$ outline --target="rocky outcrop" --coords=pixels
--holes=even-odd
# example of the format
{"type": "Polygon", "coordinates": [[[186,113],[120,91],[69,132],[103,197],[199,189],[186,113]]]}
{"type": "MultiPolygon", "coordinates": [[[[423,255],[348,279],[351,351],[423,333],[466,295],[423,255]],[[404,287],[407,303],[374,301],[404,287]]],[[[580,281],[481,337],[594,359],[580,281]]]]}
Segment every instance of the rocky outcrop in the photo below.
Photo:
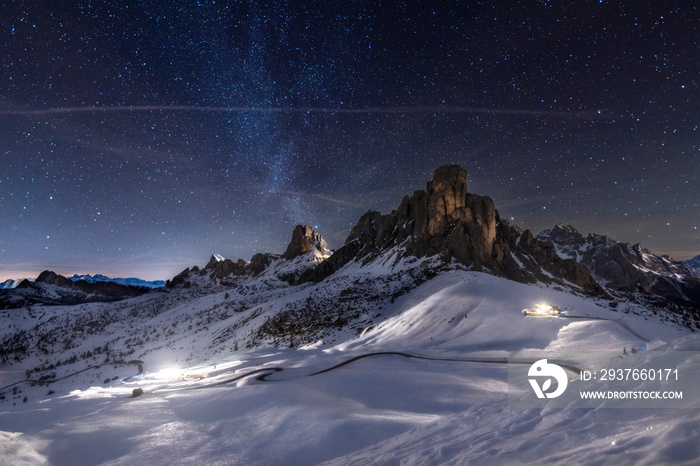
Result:
{"type": "MultiPolygon", "coordinates": [[[[178,286],[192,286],[188,279],[190,275],[191,269],[188,267],[174,277],[166,283],[166,288],[174,288],[178,286]]],[[[195,268],[199,269],[196,266],[195,268]]]]}
{"type": "Polygon", "coordinates": [[[364,246],[362,242],[358,241],[352,241],[337,250],[327,259],[320,263],[315,267],[306,269],[296,280],[298,284],[309,282],[319,282],[329,276],[354,259],[359,256],[364,246]]]}
{"type": "Polygon", "coordinates": [[[263,272],[271,263],[274,258],[280,257],[271,254],[263,253],[258,253],[252,257],[248,267],[254,276],[259,274],[263,272]]]}
{"type": "Polygon", "coordinates": [[[201,269],[197,266],[185,269],[166,283],[166,288],[175,288],[181,286],[189,288],[203,279],[198,277],[207,277],[210,281],[218,279],[220,280],[245,275],[256,275],[262,271],[270,262],[255,256],[266,256],[261,254],[254,256],[255,265],[251,259],[251,264],[240,258],[235,262],[229,259],[225,259],[221,256],[213,255],[205,267],[201,269]]]}
{"type": "Polygon", "coordinates": [[[211,270],[215,268],[221,262],[225,261],[226,259],[222,256],[218,254],[213,254],[210,259],[206,266],[203,268],[206,270],[211,270]]]}
{"type": "Polygon", "coordinates": [[[286,250],[282,256],[285,259],[290,260],[296,257],[306,254],[316,248],[320,253],[328,255],[331,253],[330,249],[321,235],[317,233],[308,225],[297,225],[292,234],[292,238],[286,250]]]}
{"type": "Polygon", "coordinates": [[[45,283],[49,285],[54,285],[66,288],[74,288],[73,282],[67,278],[52,271],[46,270],[41,273],[36,279],[35,282],[41,283],[45,283]]]}
{"type": "Polygon", "coordinates": [[[494,268],[498,259],[494,252],[498,219],[493,201],[488,197],[467,193],[467,171],[458,165],[438,167],[425,191],[416,191],[411,197],[405,196],[398,209],[386,215],[371,211],[363,215],[346,240],[346,244],[356,240],[364,244],[363,253],[367,255],[398,244],[405,245],[407,254],[419,257],[443,254],[455,258],[458,262],[480,269],[484,267],[494,268]]]}
{"type": "Polygon", "coordinates": [[[351,260],[368,261],[390,247],[402,247],[405,254],[417,257],[440,256],[446,261],[455,261],[476,270],[487,270],[514,280],[525,282],[543,281],[548,282],[559,281],[563,284],[574,284],[590,292],[599,292],[600,288],[585,267],[573,261],[560,258],[556,253],[552,244],[538,241],[530,232],[522,230],[506,221],[501,220],[493,202],[489,197],[468,193],[466,169],[456,165],[439,167],[424,191],[417,191],[411,196],[405,196],[397,210],[385,215],[371,210],[363,215],[352,230],[343,247],[316,269],[303,274],[301,278],[313,281],[321,280],[351,260]]]}
{"type": "Polygon", "coordinates": [[[209,277],[212,279],[221,279],[233,275],[237,276],[246,274],[247,261],[239,259],[235,262],[229,259],[226,259],[220,255],[216,254],[211,256],[210,260],[203,270],[210,271],[209,277]]]}

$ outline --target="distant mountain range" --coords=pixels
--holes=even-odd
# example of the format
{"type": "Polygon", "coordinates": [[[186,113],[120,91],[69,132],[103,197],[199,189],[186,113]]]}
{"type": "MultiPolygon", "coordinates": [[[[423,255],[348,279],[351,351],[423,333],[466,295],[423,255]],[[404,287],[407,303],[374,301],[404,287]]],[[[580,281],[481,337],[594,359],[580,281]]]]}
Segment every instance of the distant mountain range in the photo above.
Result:
{"type": "MultiPolygon", "coordinates": [[[[87,274],[83,275],[74,274],[73,276],[67,278],[72,281],[84,280],[84,281],[89,283],[106,282],[111,282],[123,285],[135,286],[151,288],[160,288],[166,285],[166,281],[162,280],[148,281],[137,278],[111,278],[101,274],[91,275],[87,274]]],[[[0,282],[0,289],[11,289],[16,287],[26,279],[8,279],[4,282],[0,282]]],[[[30,283],[35,279],[27,279],[30,283]]]]}
{"type": "Polygon", "coordinates": [[[137,286],[152,288],[162,288],[167,283],[164,280],[148,281],[133,277],[125,278],[111,278],[101,274],[91,275],[80,275],[74,274],[72,277],[66,277],[73,281],[83,280],[90,283],[105,282],[112,282],[124,285],[137,286]]]}

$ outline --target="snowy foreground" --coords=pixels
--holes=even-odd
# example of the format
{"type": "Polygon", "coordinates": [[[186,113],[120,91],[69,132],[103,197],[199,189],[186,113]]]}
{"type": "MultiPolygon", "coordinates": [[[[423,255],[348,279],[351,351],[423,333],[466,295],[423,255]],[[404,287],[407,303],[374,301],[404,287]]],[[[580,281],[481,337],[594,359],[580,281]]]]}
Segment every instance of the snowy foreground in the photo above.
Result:
{"type": "MultiPolygon", "coordinates": [[[[69,465],[92,464],[263,464],[267,465],[350,464],[696,464],[700,463],[700,405],[682,409],[566,408],[517,408],[509,406],[507,364],[493,363],[515,350],[574,350],[585,360],[586,351],[603,350],[618,354],[647,345],[649,349],[624,356],[643,360],[646,351],[700,351],[699,336],[670,322],[656,319],[651,312],[626,302],[611,310],[608,302],[579,296],[542,285],[524,285],[481,273],[453,270],[436,277],[397,299],[384,310],[384,320],[363,331],[347,332],[333,343],[316,343],[301,349],[256,348],[210,354],[209,340],[198,349],[196,337],[185,343],[202,357],[167,361],[168,349],[153,352],[152,359],[144,358],[146,374],[136,375],[137,368],[104,366],[68,377],[47,387],[21,384],[0,403],[0,465],[43,464],[69,465]],[[520,310],[543,300],[578,318],[525,318],[520,310]],[[142,388],[145,394],[131,398],[134,388],[142,388]],[[340,367],[333,366],[366,355],[340,367]]],[[[25,366],[0,365],[0,387],[25,379],[25,366]]],[[[700,360],[683,369],[700,371],[700,360]]]]}

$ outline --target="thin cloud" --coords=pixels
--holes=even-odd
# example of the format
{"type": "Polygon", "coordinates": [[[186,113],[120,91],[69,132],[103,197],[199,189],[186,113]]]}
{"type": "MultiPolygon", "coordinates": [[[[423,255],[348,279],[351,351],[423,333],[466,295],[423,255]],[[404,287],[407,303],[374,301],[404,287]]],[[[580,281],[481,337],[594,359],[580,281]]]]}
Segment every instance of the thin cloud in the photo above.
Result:
{"type": "Polygon", "coordinates": [[[482,114],[547,117],[556,117],[564,119],[603,119],[611,117],[599,111],[572,112],[549,110],[534,110],[472,107],[424,106],[405,107],[407,106],[389,107],[341,108],[307,107],[259,107],[193,106],[175,105],[171,106],[149,105],[141,106],[114,106],[58,107],[42,109],[8,109],[0,111],[0,115],[9,116],[46,116],[62,114],[128,113],[145,112],[191,112],[214,113],[249,113],[272,114],[439,114],[482,114]]]}

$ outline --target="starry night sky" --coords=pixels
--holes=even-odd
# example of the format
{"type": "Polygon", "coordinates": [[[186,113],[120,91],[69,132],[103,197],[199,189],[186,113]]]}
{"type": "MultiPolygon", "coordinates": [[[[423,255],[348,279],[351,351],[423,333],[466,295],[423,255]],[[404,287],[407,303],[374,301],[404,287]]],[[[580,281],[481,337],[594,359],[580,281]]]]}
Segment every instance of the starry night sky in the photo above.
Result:
{"type": "Polygon", "coordinates": [[[337,249],[361,215],[370,208],[385,213],[397,207],[403,195],[423,188],[437,166],[453,162],[468,169],[469,192],[491,196],[502,216],[536,232],[564,221],[584,233],[600,233],[684,260],[700,253],[700,43],[700,14],[696,2],[583,0],[574,2],[536,1],[331,2],[119,1],[4,1],[0,18],[0,279],[33,277],[46,268],[65,274],[94,273],[165,280],[191,264],[204,265],[212,253],[248,259],[256,252],[283,252],[296,223],[311,224],[337,249]]]}

